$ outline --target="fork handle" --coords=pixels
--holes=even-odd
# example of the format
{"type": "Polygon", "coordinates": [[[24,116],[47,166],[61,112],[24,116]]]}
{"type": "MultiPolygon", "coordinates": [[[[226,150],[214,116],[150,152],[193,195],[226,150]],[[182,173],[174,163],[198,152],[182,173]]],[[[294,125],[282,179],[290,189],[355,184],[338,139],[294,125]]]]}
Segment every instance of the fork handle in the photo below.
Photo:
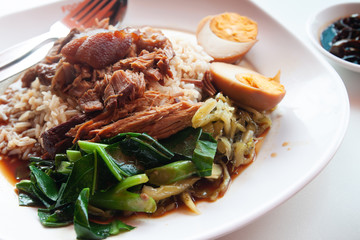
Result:
{"type": "Polygon", "coordinates": [[[51,32],[47,32],[17,44],[0,52],[0,71],[3,70],[20,61],[44,45],[50,42],[52,42],[58,39],[58,38],[54,36],[51,32]]]}

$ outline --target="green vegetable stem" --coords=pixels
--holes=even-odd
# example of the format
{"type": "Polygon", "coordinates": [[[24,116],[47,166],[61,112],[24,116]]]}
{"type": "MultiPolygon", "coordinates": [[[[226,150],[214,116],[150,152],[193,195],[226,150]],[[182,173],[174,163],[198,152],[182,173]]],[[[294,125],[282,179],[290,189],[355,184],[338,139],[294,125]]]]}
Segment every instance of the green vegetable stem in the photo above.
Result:
{"type": "Polygon", "coordinates": [[[195,165],[192,161],[188,160],[183,160],[185,161],[179,161],[175,162],[159,167],[146,170],[146,174],[149,178],[149,183],[154,184],[159,186],[171,184],[177,181],[182,180],[191,176],[197,173],[197,169],[195,165]]]}
{"type": "Polygon", "coordinates": [[[74,216],[74,228],[78,239],[103,239],[108,237],[111,235],[115,235],[123,231],[128,231],[134,229],[134,227],[128,225],[118,220],[116,220],[108,224],[100,224],[89,221],[88,212],[88,207],[90,191],[88,188],[84,188],[80,193],[75,203],[74,216]]]}
{"type": "Polygon", "coordinates": [[[144,194],[133,193],[128,191],[128,188],[148,182],[148,177],[144,174],[140,174],[138,175],[132,176],[125,179],[113,187],[108,190],[96,192],[90,199],[91,204],[97,207],[108,209],[124,210],[138,212],[144,212],[151,213],[156,210],[156,202],[150,197],[144,194]]]}

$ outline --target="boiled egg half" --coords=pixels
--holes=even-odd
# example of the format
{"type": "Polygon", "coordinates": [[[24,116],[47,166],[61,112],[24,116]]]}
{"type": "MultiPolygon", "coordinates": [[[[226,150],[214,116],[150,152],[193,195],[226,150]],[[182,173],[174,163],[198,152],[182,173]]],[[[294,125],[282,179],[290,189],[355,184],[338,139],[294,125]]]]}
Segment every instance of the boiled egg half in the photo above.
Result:
{"type": "Polygon", "coordinates": [[[213,62],[210,67],[210,71],[215,85],[222,92],[240,105],[251,107],[259,111],[270,110],[274,108],[283,98],[286,92],[284,86],[280,82],[280,71],[272,78],[267,77],[255,71],[236,65],[219,62],[213,62]]]}
{"type": "Polygon", "coordinates": [[[207,53],[217,61],[232,63],[241,59],[251,48],[257,41],[257,23],[246,16],[242,16],[236,13],[224,13],[212,16],[208,16],[201,20],[198,26],[196,33],[198,44],[202,46],[207,53]]]}

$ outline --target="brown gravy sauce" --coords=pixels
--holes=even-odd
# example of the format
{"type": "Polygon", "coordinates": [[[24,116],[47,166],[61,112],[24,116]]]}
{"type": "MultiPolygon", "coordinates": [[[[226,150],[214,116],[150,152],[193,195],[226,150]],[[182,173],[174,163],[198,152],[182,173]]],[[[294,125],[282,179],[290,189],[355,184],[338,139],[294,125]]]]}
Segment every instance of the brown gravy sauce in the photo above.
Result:
{"type": "Polygon", "coordinates": [[[8,156],[1,155],[0,158],[0,174],[2,174],[6,178],[9,183],[15,186],[15,184],[21,180],[22,179],[18,178],[18,174],[17,174],[20,169],[23,169],[27,167],[27,161],[23,161],[16,158],[6,157],[8,156]]]}

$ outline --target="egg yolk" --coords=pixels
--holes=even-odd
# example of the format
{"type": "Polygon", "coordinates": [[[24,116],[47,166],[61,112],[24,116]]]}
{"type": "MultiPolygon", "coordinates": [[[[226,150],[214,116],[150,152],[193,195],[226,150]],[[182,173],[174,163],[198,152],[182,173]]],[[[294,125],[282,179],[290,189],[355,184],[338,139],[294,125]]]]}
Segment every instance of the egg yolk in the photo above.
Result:
{"type": "Polygon", "coordinates": [[[280,72],[278,72],[276,76],[273,78],[269,78],[259,74],[245,73],[236,74],[235,77],[238,81],[249,86],[256,88],[260,88],[267,91],[276,91],[283,92],[284,90],[284,86],[279,83],[280,72]]]}
{"type": "Polygon", "coordinates": [[[248,42],[256,39],[257,35],[257,23],[254,21],[244,16],[234,13],[223,13],[212,18],[210,22],[210,27],[213,33],[220,38],[231,41],[238,42],[248,42]]]}

